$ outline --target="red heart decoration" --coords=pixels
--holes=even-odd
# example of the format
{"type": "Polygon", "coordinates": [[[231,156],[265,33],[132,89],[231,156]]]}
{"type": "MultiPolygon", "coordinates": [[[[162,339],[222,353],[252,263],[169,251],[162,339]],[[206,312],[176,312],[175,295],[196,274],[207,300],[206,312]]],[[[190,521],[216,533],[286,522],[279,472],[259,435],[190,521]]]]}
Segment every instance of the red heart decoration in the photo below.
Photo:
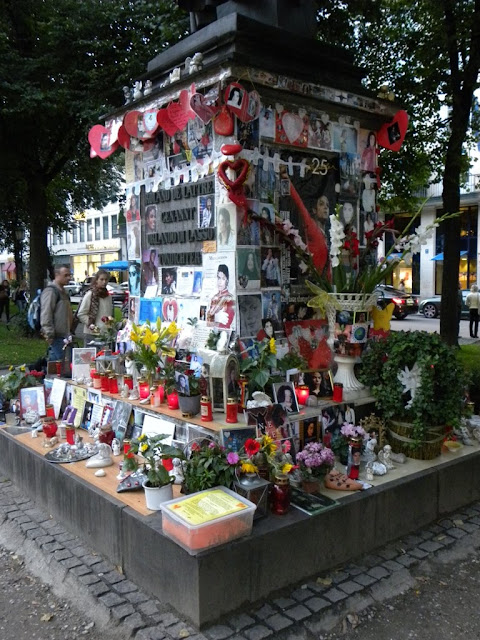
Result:
{"type": "Polygon", "coordinates": [[[385,148],[393,151],[397,151],[400,149],[406,134],[408,126],[408,115],[406,111],[400,110],[395,115],[391,122],[383,124],[377,134],[377,140],[378,144],[385,148]]]}
{"type": "Polygon", "coordinates": [[[176,102],[171,102],[167,107],[167,114],[171,121],[176,125],[178,130],[184,130],[190,118],[188,114],[180,104],[176,102]]]}
{"type": "Polygon", "coordinates": [[[173,123],[168,114],[167,109],[160,109],[157,114],[157,121],[160,126],[169,136],[173,136],[176,132],[178,128],[175,123],[173,123]]]}
{"type": "Polygon", "coordinates": [[[214,130],[218,135],[227,136],[232,135],[234,130],[234,121],[231,113],[230,113],[224,104],[221,108],[220,112],[217,116],[214,121],[214,130]]]}
{"type": "Polygon", "coordinates": [[[212,119],[218,111],[218,107],[208,104],[207,103],[204,96],[199,93],[195,93],[190,100],[190,104],[193,111],[202,121],[206,124],[212,120],[212,119]]]}
{"type": "Polygon", "coordinates": [[[226,88],[224,96],[224,102],[229,109],[229,110],[240,118],[245,112],[248,105],[248,94],[244,87],[238,83],[231,83],[226,88]]]}
{"type": "Polygon", "coordinates": [[[241,158],[234,161],[226,160],[221,163],[218,168],[218,176],[227,189],[236,191],[239,187],[243,185],[246,180],[250,166],[248,160],[241,158]],[[237,176],[235,180],[230,180],[226,174],[226,169],[231,169],[236,172],[237,176]]]}
{"type": "Polygon", "coordinates": [[[120,145],[124,148],[129,150],[135,153],[142,153],[148,151],[152,149],[154,145],[154,140],[147,140],[142,142],[138,138],[130,136],[123,125],[118,129],[118,141],[120,145]]]}
{"type": "Polygon", "coordinates": [[[156,121],[156,110],[149,110],[148,112],[132,111],[126,113],[123,120],[123,125],[127,133],[131,136],[140,140],[145,140],[151,138],[158,125],[156,121]],[[152,119],[152,111],[154,115],[152,119]],[[148,121],[148,128],[147,129],[147,123],[148,121]]]}
{"type": "Polygon", "coordinates": [[[90,130],[88,134],[88,140],[94,153],[101,158],[104,159],[110,156],[118,147],[118,141],[110,142],[111,135],[111,131],[102,125],[94,125],[90,130]]]}
{"type": "Polygon", "coordinates": [[[191,98],[196,92],[195,88],[195,84],[191,84],[190,90],[182,90],[179,95],[179,101],[180,105],[186,114],[188,115],[189,119],[194,119],[196,115],[194,111],[192,110],[191,105],[191,98]]]}

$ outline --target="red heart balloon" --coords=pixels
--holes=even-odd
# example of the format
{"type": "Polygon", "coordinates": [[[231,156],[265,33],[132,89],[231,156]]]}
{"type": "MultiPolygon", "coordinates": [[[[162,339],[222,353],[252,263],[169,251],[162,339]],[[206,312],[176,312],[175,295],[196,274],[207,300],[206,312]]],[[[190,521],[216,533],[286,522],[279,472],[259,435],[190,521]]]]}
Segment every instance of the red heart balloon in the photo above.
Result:
{"type": "Polygon", "coordinates": [[[176,125],[178,130],[184,130],[190,118],[189,114],[188,114],[180,104],[176,102],[171,102],[167,107],[167,112],[168,116],[172,122],[176,125]]]}
{"type": "Polygon", "coordinates": [[[224,104],[221,108],[220,112],[217,116],[214,121],[214,130],[218,135],[227,136],[232,135],[234,130],[234,121],[232,115],[224,104]]]}
{"type": "Polygon", "coordinates": [[[129,135],[140,140],[145,140],[151,138],[158,125],[156,118],[156,110],[150,110],[145,112],[135,111],[131,111],[126,113],[123,120],[123,126],[129,135]]]}
{"type": "Polygon", "coordinates": [[[148,151],[152,149],[154,145],[154,140],[141,141],[134,137],[130,136],[123,125],[119,128],[118,135],[118,141],[120,145],[124,148],[129,150],[135,153],[142,153],[148,151]]]}
{"type": "Polygon", "coordinates": [[[111,131],[102,125],[94,125],[90,130],[88,134],[88,139],[94,153],[101,158],[104,159],[110,156],[118,147],[118,141],[110,142],[111,135],[111,131]]]}
{"type": "Polygon", "coordinates": [[[195,88],[195,84],[192,84],[189,91],[185,89],[180,92],[179,97],[179,103],[183,110],[188,115],[189,119],[194,119],[196,115],[194,111],[192,110],[191,105],[191,98],[196,92],[195,88]]]}
{"type": "Polygon", "coordinates": [[[173,136],[176,132],[178,128],[174,122],[173,123],[168,114],[167,109],[160,109],[157,114],[157,121],[160,126],[169,136],[173,136]]]}
{"type": "Polygon", "coordinates": [[[234,161],[226,160],[221,163],[218,168],[218,174],[219,178],[226,187],[227,189],[236,190],[243,185],[246,180],[250,166],[248,160],[241,158],[234,161]],[[233,170],[238,176],[232,181],[226,174],[227,169],[233,170]]]}
{"type": "Polygon", "coordinates": [[[406,111],[400,110],[395,115],[392,121],[383,125],[378,132],[377,139],[378,144],[385,148],[395,151],[400,149],[406,134],[408,126],[408,115],[406,111]]]}

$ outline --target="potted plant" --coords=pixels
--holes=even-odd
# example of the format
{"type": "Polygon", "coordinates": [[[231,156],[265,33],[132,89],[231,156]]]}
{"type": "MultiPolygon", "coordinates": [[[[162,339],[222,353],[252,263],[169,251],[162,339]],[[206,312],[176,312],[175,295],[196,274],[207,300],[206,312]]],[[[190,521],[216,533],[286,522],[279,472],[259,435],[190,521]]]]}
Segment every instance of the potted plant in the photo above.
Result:
{"type": "Polygon", "coordinates": [[[143,434],[136,439],[132,440],[129,453],[124,458],[123,470],[128,471],[136,471],[142,465],[147,478],[142,485],[144,488],[147,508],[151,510],[159,510],[162,503],[173,498],[172,485],[175,478],[169,474],[162,461],[166,458],[183,458],[183,452],[162,442],[169,436],[161,434],[150,436],[143,434]],[[131,453],[143,456],[143,461],[139,462],[138,458],[131,453]]]}
{"type": "Polygon", "coordinates": [[[344,423],[339,431],[333,435],[330,445],[333,452],[339,459],[342,464],[347,464],[348,458],[349,446],[354,444],[362,447],[366,432],[361,426],[356,426],[350,423],[344,423]]]}
{"type": "Polygon", "coordinates": [[[230,489],[235,478],[236,468],[239,462],[239,455],[222,447],[217,443],[212,441],[199,443],[194,441],[191,447],[191,452],[188,458],[184,463],[184,476],[183,489],[184,493],[192,493],[218,486],[224,486],[230,489]]]}
{"type": "Polygon", "coordinates": [[[276,380],[272,379],[271,369],[276,367],[277,362],[275,338],[265,338],[261,341],[253,340],[253,345],[241,351],[240,364],[240,373],[248,378],[248,389],[250,396],[256,391],[260,391],[265,392],[267,387],[267,393],[271,392],[271,383],[276,380]]]}
{"type": "Polygon", "coordinates": [[[130,339],[134,345],[133,353],[136,364],[145,369],[150,387],[162,356],[175,357],[175,348],[171,345],[178,334],[179,330],[173,321],[167,326],[162,327],[161,319],[158,317],[156,323],[151,323],[147,320],[144,324],[140,325],[132,324],[132,328],[130,334],[130,339]]]}
{"type": "Polygon", "coordinates": [[[383,417],[389,421],[389,439],[393,450],[417,458],[430,459],[440,454],[446,425],[455,427],[460,422],[464,389],[463,371],[457,359],[455,348],[444,343],[438,334],[420,331],[406,332],[391,332],[386,338],[370,345],[363,355],[363,365],[360,375],[361,381],[370,388],[383,417]]]}
{"type": "Polygon", "coordinates": [[[44,372],[29,371],[25,364],[20,366],[10,366],[8,372],[4,375],[0,376],[0,409],[2,404],[4,405],[17,397],[21,388],[34,387],[43,384],[44,372]]]}
{"type": "Polygon", "coordinates": [[[335,457],[332,449],[325,447],[321,442],[312,442],[306,444],[303,450],[297,453],[296,460],[302,479],[302,487],[305,492],[310,493],[317,492],[327,473],[333,468],[335,461],[335,457]]]}
{"type": "Polygon", "coordinates": [[[240,455],[240,473],[248,474],[251,473],[257,473],[266,479],[274,478],[277,473],[288,474],[295,468],[289,453],[291,445],[289,440],[275,442],[269,435],[265,435],[255,439],[251,438],[247,439],[240,455]]]}
{"type": "Polygon", "coordinates": [[[175,364],[176,376],[176,388],[178,392],[178,401],[181,412],[184,417],[195,416],[200,412],[200,370],[190,368],[190,363],[178,362],[175,364]]]}

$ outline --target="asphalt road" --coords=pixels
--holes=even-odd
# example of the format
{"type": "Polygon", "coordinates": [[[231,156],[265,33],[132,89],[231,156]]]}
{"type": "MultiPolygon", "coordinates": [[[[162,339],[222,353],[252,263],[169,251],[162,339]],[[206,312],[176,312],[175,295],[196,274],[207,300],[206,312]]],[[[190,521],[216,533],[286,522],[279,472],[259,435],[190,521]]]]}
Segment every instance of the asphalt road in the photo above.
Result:
{"type": "MultiPolygon", "coordinates": [[[[391,328],[396,331],[411,331],[418,330],[430,332],[440,332],[440,318],[432,319],[425,318],[423,315],[417,314],[408,315],[404,320],[397,320],[393,319],[391,323],[391,328]]],[[[460,325],[460,336],[463,338],[469,338],[469,320],[461,320],[460,325]]]]}

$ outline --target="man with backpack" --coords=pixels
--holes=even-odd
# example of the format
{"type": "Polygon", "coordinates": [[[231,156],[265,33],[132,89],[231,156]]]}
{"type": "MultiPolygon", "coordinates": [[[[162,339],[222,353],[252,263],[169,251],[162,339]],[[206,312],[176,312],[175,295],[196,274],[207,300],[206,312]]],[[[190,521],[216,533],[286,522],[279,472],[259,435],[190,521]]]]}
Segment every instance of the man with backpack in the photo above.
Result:
{"type": "Polygon", "coordinates": [[[71,335],[71,331],[73,315],[69,296],[64,288],[71,278],[71,268],[67,265],[57,265],[54,270],[54,281],[42,291],[40,299],[40,318],[41,332],[49,344],[48,355],[48,361],[64,361],[65,357],[64,340],[71,335]]]}

